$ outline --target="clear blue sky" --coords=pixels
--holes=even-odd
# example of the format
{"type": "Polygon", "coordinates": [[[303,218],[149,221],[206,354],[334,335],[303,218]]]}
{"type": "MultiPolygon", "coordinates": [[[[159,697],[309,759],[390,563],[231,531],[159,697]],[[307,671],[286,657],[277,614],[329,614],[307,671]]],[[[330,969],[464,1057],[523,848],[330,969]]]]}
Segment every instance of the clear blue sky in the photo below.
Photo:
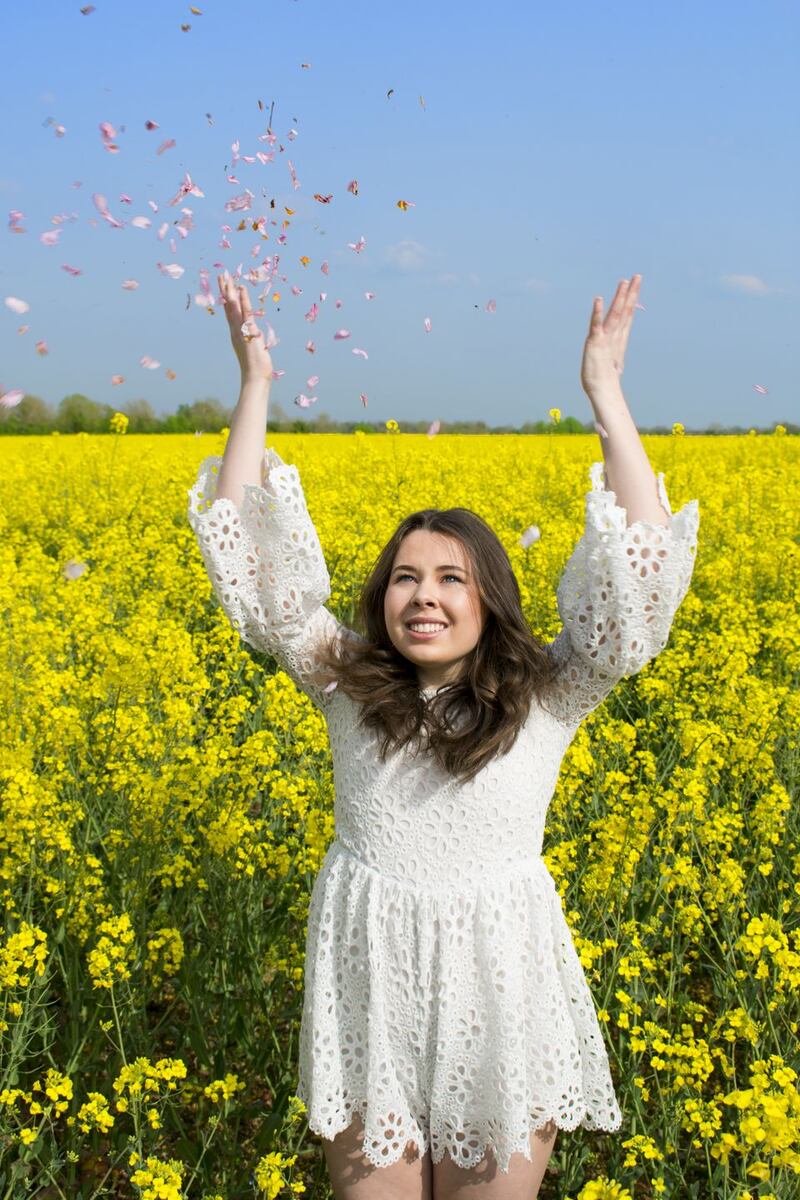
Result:
{"type": "Polygon", "coordinates": [[[216,262],[248,268],[279,252],[280,305],[265,301],[276,336],[274,398],[288,414],[354,419],[485,419],[489,425],[543,419],[552,405],[587,422],[593,416],[578,376],[594,294],[609,302],[620,279],[639,272],[644,278],[622,383],[634,418],[642,426],[658,422],[768,424],[798,416],[800,16],[794,0],[573,3],[483,5],[409,0],[399,4],[277,0],[238,5],[200,0],[198,17],[184,3],[99,1],[87,17],[77,0],[40,0],[34,5],[6,5],[0,204],[23,212],[24,235],[1,228],[0,293],[31,304],[22,317],[0,302],[0,384],[37,394],[53,404],[75,390],[118,407],[144,396],[160,414],[207,395],[235,403],[239,375],[221,308],[213,318],[193,301],[205,266],[216,293],[216,262]],[[231,250],[219,249],[221,224],[284,217],[283,206],[296,209],[281,247],[279,227],[230,233],[231,250]],[[192,209],[194,227],[173,251],[156,236],[161,222],[179,220],[182,204],[192,209]],[[236,165],[238,185],[227,182],[235,139],[243,156],[275,150],[275,162],[236,165]],[[205,194],[168,207],[187,171],[205,194]],[[225,202],[248,188],[256,194],[249,213],[225,213],[225,202]],[[54,247],[39,242],[55,216],[72,213],[54,247]],[[122,230],[101,219],[91,198],[103,193],[122,230]],[[118,153],[105,150],[99,123],[116,128],[118,153]],[[180,280],[162,275],[156,263],[185,266],[180,280]],[[262,142],[272,101],[275,146],[262,142]],[[293,403],[300,392],[319,398],[305,413],[293,403]],[[133,216],[151,216],[149,230],[131,226],[133,216]],[[303,319],[314,300],[321,310],[314,324],[303,319]],[[161,362],[158,371],[140,366],[143,354],[161,362]],[[367,246],[359,255],[346,246],[364,236],[367,246]],[[302,186],[292,188],[289,158],[302,186]]]}

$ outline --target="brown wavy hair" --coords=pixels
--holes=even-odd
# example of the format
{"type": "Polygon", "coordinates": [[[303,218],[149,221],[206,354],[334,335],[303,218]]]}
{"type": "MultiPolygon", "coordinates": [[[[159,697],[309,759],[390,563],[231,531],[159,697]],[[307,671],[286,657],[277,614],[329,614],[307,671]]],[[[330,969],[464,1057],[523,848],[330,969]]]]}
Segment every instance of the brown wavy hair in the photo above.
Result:
{"type": "Polygon", "coordinates": [[[494,531],[475,513],[461,506],[447,509],[423,509],[405,517],[381,552],[361,589],[355,621],[357,635],[330,639],[317,654],[326,676],[362,707],[359,723],[382,734],[381,759],[407,745],[428,751],[445,771],[467,783],[496,755],[510,751],[535,699],[545,691],[559,669],[545,647],[531,632],[521,607],[520,591],[509,557],[494,531]],[[388,634],[383,610],[392,567],[403,539],[417,529],[458,538],[469,561],[486,616],[480,637],[473,651],[464,658],[458,678],[429,698],[420,693],[415,665],[396,649],[388,634]]]}

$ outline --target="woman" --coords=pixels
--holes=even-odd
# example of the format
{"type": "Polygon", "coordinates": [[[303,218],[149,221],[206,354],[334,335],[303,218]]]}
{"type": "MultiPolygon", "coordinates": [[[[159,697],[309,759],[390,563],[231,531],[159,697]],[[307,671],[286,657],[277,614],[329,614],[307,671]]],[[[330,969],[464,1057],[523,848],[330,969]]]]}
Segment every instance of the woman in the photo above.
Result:
{"type": "Polygon", "coordinates": [[[699,516],[695,499],[672,515],[661,474],[656,480],[622,394],[619,380],[642,277],[622,281],[605,320],[601,298],[595,298],[580,377],[594,410],[606,464],[592,464],[584,530],[558,584],[557,600],[564,627],[552,644],[542,646],[528,629],[511,563],[494,531],[468,508],[424,509],[405,518],[382,551],[362,588],[358,631],[346,629],[326,607],[331,582],[295,467],[263,449],[273,365],[244,288],[221,276],[218,280],[243,381],[224,457],[207,457],[190,492],[189,514],[217,597],[245,642],[273,657],[326,716],[334,765],[336,834],[316,878],[309,907],[298,1094],[307,1106],[309,1127],[320,1135],[337,1199],[528,1200],[537,1193],[559,1129],[619,1129],[622,1119],[592,998],[541,849],[546,815],[562,759],[580,724],[624,676],[637,672],[662,649],[692,576],[699,516]]]}

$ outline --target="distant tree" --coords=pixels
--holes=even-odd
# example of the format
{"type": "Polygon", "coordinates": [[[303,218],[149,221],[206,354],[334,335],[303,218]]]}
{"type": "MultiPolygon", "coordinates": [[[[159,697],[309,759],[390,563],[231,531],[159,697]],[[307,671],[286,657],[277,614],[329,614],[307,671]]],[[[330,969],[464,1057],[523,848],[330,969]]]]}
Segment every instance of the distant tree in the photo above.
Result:
{"type": "Polygon", "coordinates": [[[176,413],[169,416],[163,421],[162,428],[167,432],[217,432],[224,427],[229,427],[232,416],[232,410],[223,408],[215,398],[207,398],[196,401],[189,405],[181,403],[176,413]]]}
{"type": "Polygon", "coordinates": [[[86,433],[105,432],[108,428],[108,423],[114,410],[108,404],[100,405],[80,393],[68,395],[59,403],[56,425],[59,431],[65,433],[88,432],[86,433]]]}
{"type": "Polygon", "coordinates": [[[54,411],[44,400],[37,396],[26,394],[17,406],[7,410],[0,407],[0,432],[32,434],[49,432],[55,419],[54,411]]]}
{"type": "Polygon", "coordinates": [[[141,398],[130,401],[122,411],[129,417],[128,433],[147,433],[155,431],[160,427],[160,422],[148,400],[141,398]]]}

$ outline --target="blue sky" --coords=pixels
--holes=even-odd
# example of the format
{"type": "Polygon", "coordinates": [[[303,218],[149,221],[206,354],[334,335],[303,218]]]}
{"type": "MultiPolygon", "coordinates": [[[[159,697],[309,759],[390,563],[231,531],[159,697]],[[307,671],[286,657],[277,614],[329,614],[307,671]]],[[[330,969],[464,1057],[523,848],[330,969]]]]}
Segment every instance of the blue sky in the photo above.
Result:
{"type": "Polygon", "coordinates": [[[0,164],[0,205],[23,212],[24,235],[0,227],[0,296],[24,299],[31,309],[21,316],[0,303],[0,384],[39,395],[53,404],[74,390],[116,407],[145,396],[160,414],[207,395],[234,404],[240,378],[221,309],[213,317],[193,301],[205,266],[216,293],[216,262],[246,270],[279,253],[279,272],[264,301],[275,334],[273,399],[289,414],[352,420],[482,419],[491,425],[546,419],[549,407],[588,422],[593,416],[578,375],[594,295],[610,300],[621,277],[643,274],[641,301],[629,343],[623,387],[636,423],[768,425],[798,418],[798,163],[800,16],[792,0],[736,2],[506,4],[498,7],[412,0],[399,4],[276,0],[239,6],[200,0],[201,17],[169,0],[131,4],[101,0],[87,17],[78,2],[42,1],[8,7],[3,18],[5,95],[0,164]],[[222,223],[285,218],[284,205],[296,210],[279,246],[280,225],[228,234],[232,249],[220,249],[222,223]],[[274,162],[237,163],[238,185],[226,180],[236,139],[242,155],[275,152],[274,162]],[[205,194],[169,207],[186,171],[205,194]],[[225,203],[248,188],[255,194],[250,211],[226,213],[225,203]],[[124,229],[100,219],[91,198],[99,191],[124,229]],[[194,226],[184,239],[171,226],[189,206],[194,226]],[[99,123],[115,127],[118,153],[105,150],[99,123]],[[156,263],[184,266],[180,280],[163,275],[156,263]],[[262,140],[272,102],[275,146],[262,140]],[[62,229],[56,246],[42,245],[41,232],[62,229]],[[293,403],[300,393],[319,397],[308,411],[293,403]],[[152,218],[148,230],[130,226],[134,215],[152,218]],[[139,365],[144,354],[162,364],[155,371],[139,365]],[[304,318],[314,300],[320,308],[315,323],[304,318]],[[156,232],[165,219],[172,228],[162,242],[156,232]],[[287,159],[301,186],[293,189],[287,159]]]}

